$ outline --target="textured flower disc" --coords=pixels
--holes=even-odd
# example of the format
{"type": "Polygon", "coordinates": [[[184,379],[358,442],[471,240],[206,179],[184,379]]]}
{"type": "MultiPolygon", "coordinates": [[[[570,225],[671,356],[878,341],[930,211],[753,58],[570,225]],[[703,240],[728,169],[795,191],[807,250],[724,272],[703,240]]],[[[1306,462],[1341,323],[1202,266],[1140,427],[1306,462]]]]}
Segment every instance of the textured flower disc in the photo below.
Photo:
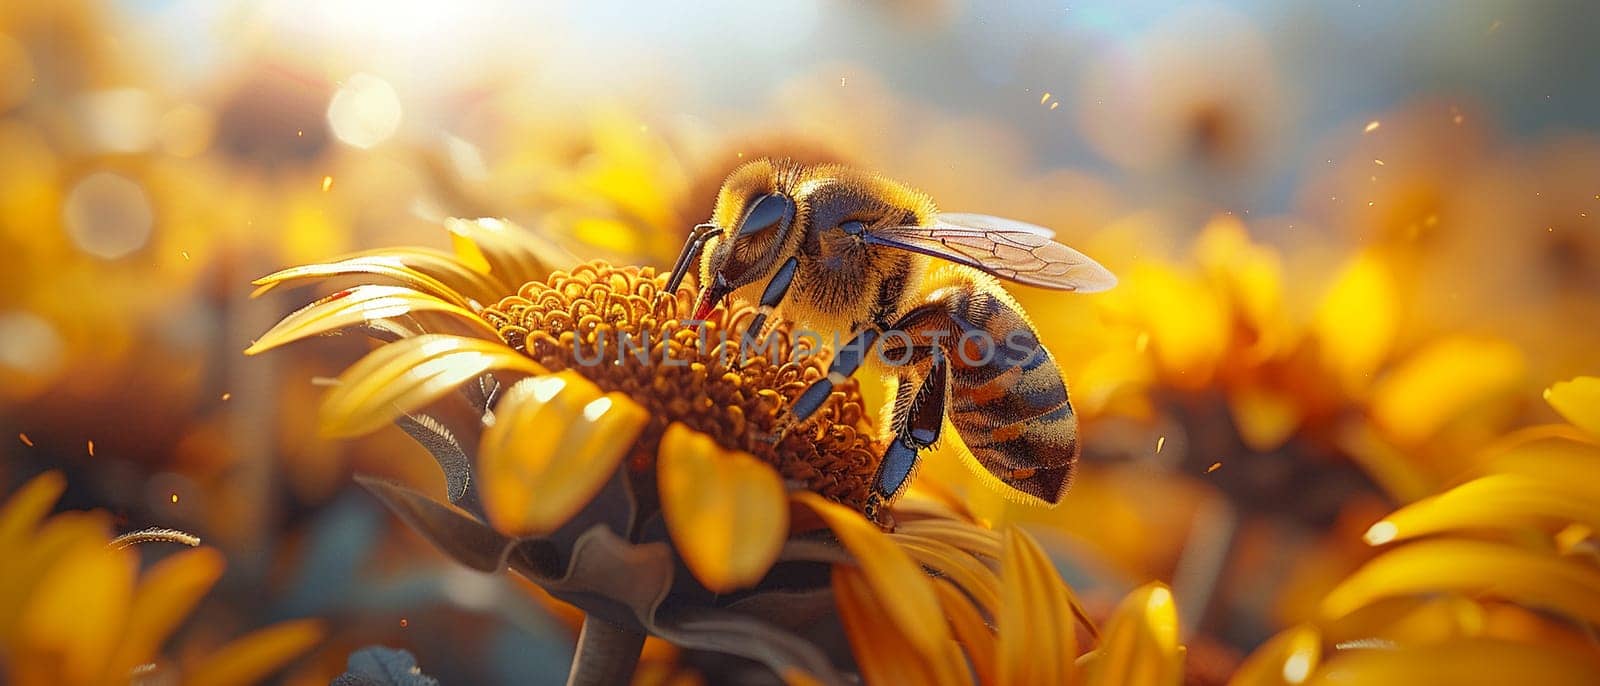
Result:
{"type": "Polygon", "coordinates": [[[630,469],[639,474],[653,467],[661,435],[674,420],[710,436],[724,447],[749,452],[775,467],[787,481],[857,509],[863,507],[880,449],[855,379],[840,385],[818,413],[774,442],[780,410],[799,396],[810,383],[826,375],[827,357],[802,351],[797,357],[786,324],[778,324],[772,348],[741,356],[739,335],[756,311],[747,307],[715,310],[702,327],[686,325],[678,318],[694,306],[694,292],[686,287],[669,296],[660,290],[666,280],[649,268],[615,267],[596,262],[553,274],[544,282],[531,282],[482,313],[507,343],[552,371],[572,369],[590,379],[603,390],[625,393],[648,410],[652,418],[628,458],[630,469]]]}

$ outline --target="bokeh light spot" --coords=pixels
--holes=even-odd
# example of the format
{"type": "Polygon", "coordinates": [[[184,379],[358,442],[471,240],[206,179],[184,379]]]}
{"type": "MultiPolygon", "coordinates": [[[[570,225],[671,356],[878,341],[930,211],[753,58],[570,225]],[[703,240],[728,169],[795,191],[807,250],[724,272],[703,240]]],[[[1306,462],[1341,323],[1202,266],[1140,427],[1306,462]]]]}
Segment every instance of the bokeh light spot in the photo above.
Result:
{"type": "Polygon", "coordinates": [[[87,253],[105,259],[118,259],[140,249],[148,242],[153,226],[153,213],[147,196],[139,185],[123,176],[110,172],[97,172],[82,179],[68,195],[64,208],[65,228],[74,244],[87,253]]]}
{"type": "Polygon", "coordinates": [[[363,149],[375,146],[391,137],[398,129],[403,113],[397,93],[387,81],[369,74],[361,73],[351,77],[333,97],[328,108],[327,119],[333,133],[341,142],[363,149]]]}
{"type": "Polygon", "coordinates": [[[62,341],[55,328],[47,321],[29,312],[14,311],[0,314],[0,367],[5,367],[8,372],[21,374],[31,377],[49,378],[59,369],[62,361],[62,341]]]}

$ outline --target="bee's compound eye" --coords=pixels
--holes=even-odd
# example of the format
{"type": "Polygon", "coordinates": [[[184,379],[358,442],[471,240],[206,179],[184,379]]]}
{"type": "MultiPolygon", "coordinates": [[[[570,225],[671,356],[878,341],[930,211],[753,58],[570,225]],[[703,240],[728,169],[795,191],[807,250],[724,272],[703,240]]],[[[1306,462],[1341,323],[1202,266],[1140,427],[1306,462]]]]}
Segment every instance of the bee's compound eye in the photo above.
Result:
{"type": "Polygon", "coordinates": [[[738,235],[745,236],[765,231],[786,224],[792,216],[794,207],[793,202],[786,196],[774,193],[762,196],[753,203],[747,213],[738,235]]]}

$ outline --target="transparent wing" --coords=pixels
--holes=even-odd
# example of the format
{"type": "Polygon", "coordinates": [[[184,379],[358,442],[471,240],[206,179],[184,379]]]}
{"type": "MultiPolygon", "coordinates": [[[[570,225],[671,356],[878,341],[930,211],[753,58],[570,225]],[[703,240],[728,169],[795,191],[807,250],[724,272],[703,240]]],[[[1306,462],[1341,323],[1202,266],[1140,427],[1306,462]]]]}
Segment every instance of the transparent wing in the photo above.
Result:
{"type": "Polygon", "coordinates": [[[975,229],[1015,231],[1030,233],[1053,239],[1056,233],[1049,228],[1025,222],[990,215],[974,213],[941,213],[936,219],[941,223],[975,229]]]}
{"type": "Polygon", "coordinates": [[[873,229],[862,235],[869,243],[907,250],[974,267],[1001,278],[1028,285],[1059,290],[1090,292],[1107,290],[1116,284],[1116,277],[1088,256],[1052,240],[1052,233],[1041,227],[981,215],[941,214],[931,226],[896,226],[873,229]],[[997,220],[1008,225],[1016,224],[1027,228],[1007,228],[988,225],[997,220]],[[955,222],[979,217],[982,225],[973,226],[955,222]]]}

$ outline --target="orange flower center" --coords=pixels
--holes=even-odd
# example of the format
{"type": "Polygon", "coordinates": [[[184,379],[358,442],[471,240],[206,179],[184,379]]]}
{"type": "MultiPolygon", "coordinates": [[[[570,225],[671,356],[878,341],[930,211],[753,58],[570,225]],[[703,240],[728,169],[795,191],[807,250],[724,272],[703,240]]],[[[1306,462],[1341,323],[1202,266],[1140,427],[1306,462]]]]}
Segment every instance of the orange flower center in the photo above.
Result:
{"type": "Polygon", "coordinates": [[[810,383],[826,375],[827,358],[802,348],[797,351],[786,324],[779,322],[767,348],[742,351],[739,336],[756,312],[752,307],[716,308],[701,326],[686,325],[678,318],[693,311],[696,293],[686,286],[669,295],[661,290],[666,280],[651,268],[615,267],[599,261],[579,266],[571,272],[554,272],[545,282],[530,282],[482,313],[508,344],[553,371],[573,369],[606,391],[622,391],[648,410],[652,418],[628,457],[629,468],[639,475],[653,466],[661,435],[672,422],[680,422],[713,438],[724,447],[748,452],[774,466],[788,482],[860,510],[865,504],[871,477],[882,449],[854,379],[840,385],[814,417],[777,437],[781,410],[798,397],[810,383]]]}

